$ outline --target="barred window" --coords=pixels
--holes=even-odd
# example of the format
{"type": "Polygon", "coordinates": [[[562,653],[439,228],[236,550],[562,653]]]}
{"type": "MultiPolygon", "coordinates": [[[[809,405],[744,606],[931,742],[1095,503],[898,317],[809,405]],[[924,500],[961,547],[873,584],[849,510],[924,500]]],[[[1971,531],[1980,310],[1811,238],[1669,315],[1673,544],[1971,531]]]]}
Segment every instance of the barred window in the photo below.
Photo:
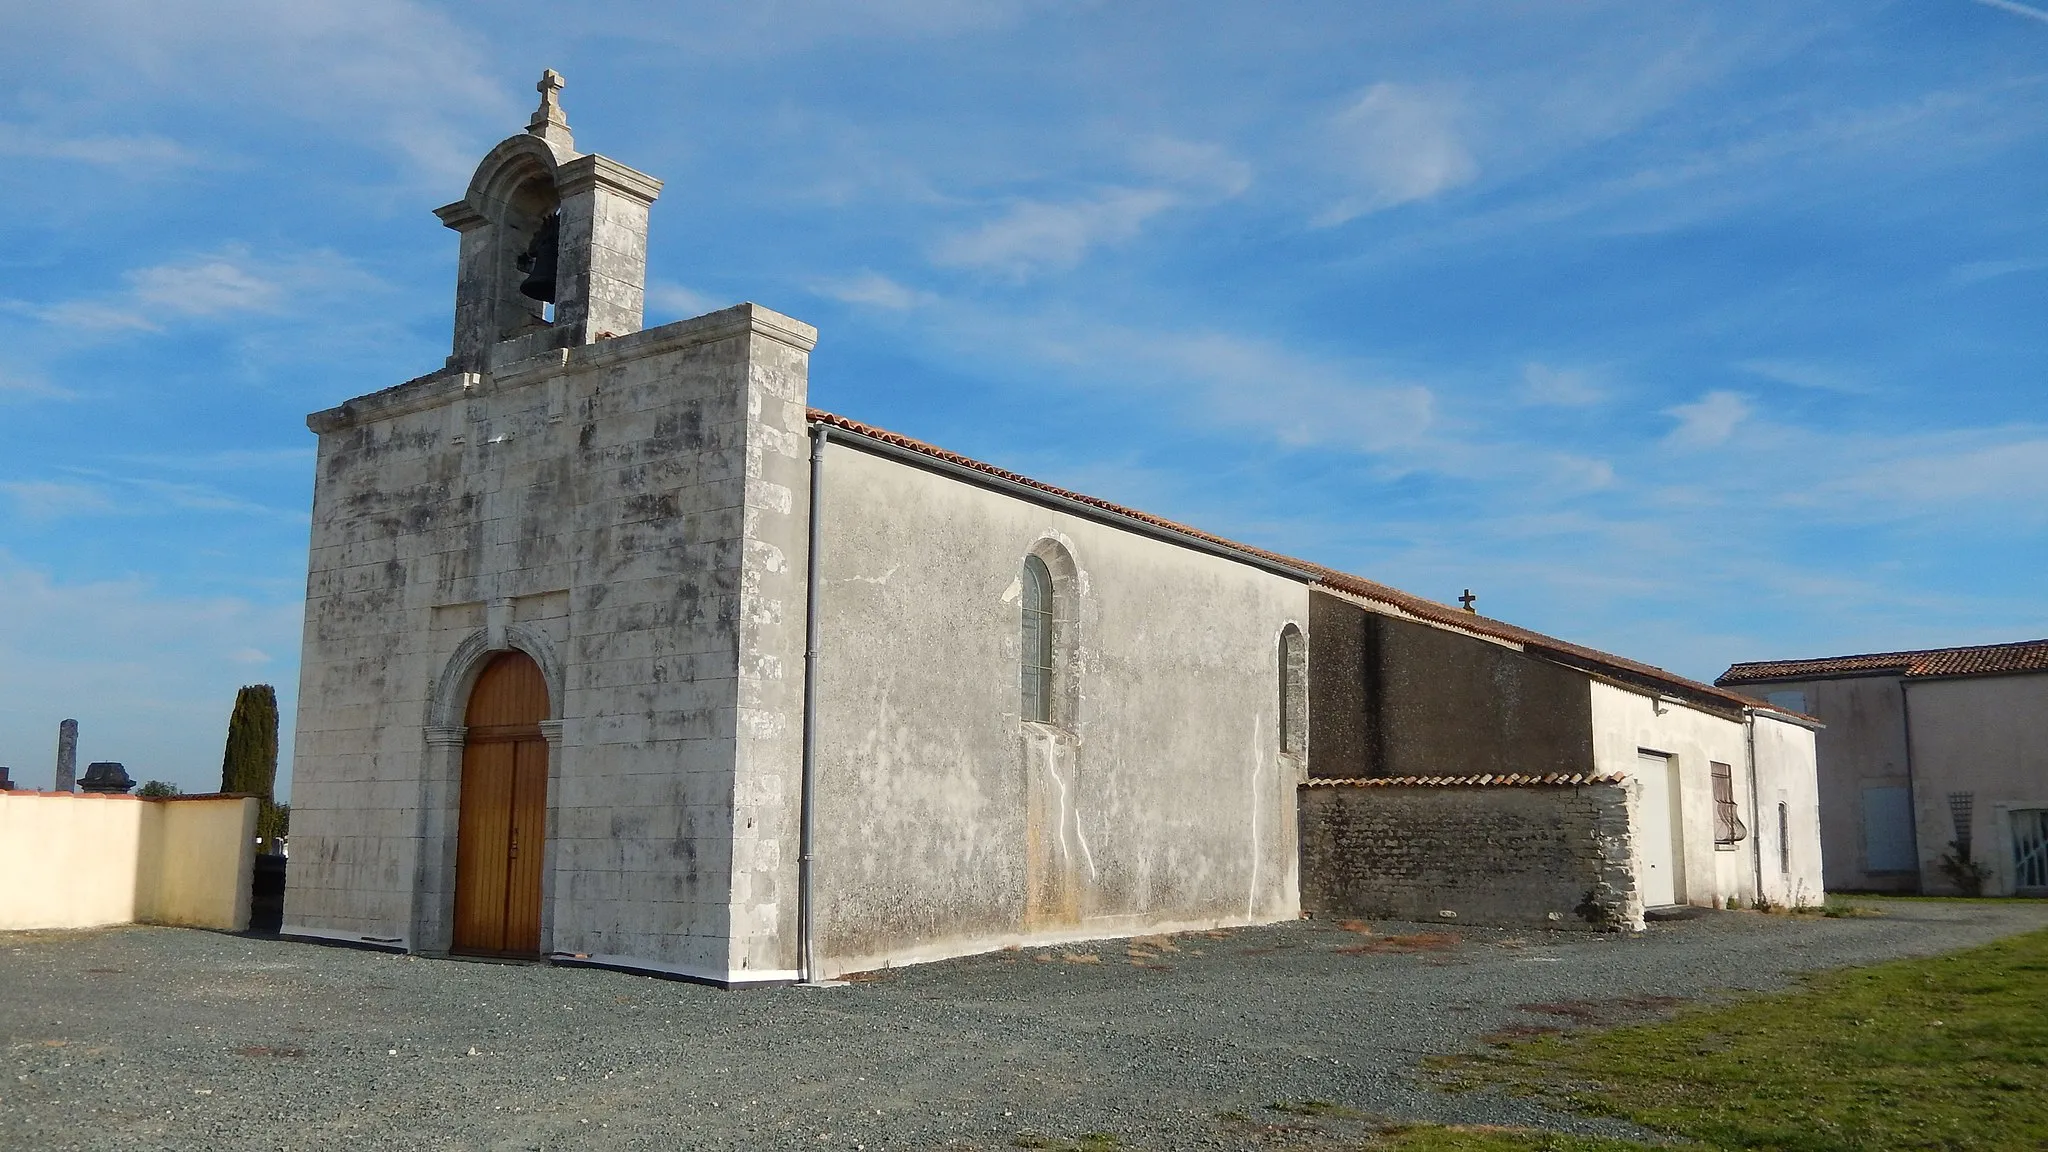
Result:
{"type": "Polygon", "coordinates": [[[1740,818],[1735,798],[1732,765],[1720,762],[1711,762],[1716,821],[1716,845],[1718,849],[1733,850],[1736,844],[1747,838],[1748,830],[1740,818]]]}
{"type": "Polygon", "coordinates": [[[1051,721],[1054,682],[1053,581],[1045,561],[1036,555],[1026,555],[1021,580],[1022,589],[1021,642],[1022,712],[1024,719],[1045,723],[1051,721]]]}

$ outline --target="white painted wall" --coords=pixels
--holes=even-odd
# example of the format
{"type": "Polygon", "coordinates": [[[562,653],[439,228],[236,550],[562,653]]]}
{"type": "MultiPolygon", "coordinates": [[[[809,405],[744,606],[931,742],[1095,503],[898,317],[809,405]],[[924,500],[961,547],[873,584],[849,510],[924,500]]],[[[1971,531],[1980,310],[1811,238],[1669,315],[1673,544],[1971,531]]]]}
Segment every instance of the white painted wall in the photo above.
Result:
{"type": "Polygon", "coordinates": [[[1755,836],[1757,817],[1749,802],[1749,770],[1744,723],[1594,680],[1590,682],[1595,772],[1640,776],[1640,752],[1657,752],[1673,757],[1677,766],[1683,865],[1677,903],[1720,906],[1731,896],[1747,904],[1756,893],[1751,843],[1746,840],[1728,850],[1716,849],[1711,761],[1725,762],[1733,766],[1736,801],[1743,821],[1755,836]]]}
{"type": "Polygon", "coordinates": [[[1752,828],[1762,862],[1762,892],[1772,903],[1795,906],[1813,906],[1824,902],[1824,853],[1816,756],[1816,732],[1801,725],[1774,719],[1760,712],[1754,720],[1754,749],[1760,813],[1752,828]],[[1778,807],[1785,804],[1786,836],[1781,841],[1778,807]]]}

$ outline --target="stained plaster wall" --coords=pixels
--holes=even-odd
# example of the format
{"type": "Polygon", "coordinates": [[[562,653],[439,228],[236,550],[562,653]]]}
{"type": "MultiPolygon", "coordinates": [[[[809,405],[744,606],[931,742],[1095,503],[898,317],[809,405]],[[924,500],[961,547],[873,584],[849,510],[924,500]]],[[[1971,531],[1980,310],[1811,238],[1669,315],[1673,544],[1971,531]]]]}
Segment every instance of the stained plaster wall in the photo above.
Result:
{"type": "MultiPolygon", "coordinates": [[[[1911,787],[1902,680],[1896,674],[1796,682],[1767,682],[1739,686],[1741,692],[1762,700],[1772,693],[1796,691],[1804,695],[1805,711],[1827,725],[1815,736],[1825,887],[1836,891],[1916,891],[1922,878],[1913,872],[1873,871],[1868,866],[1863,823],[1863,790],[1868,787],[1911,787]]],[[[1950,837],[1944,834],[1936,846],[1936,856],[1950,837]]]]}
{"type": "Polygon", "coordinates": [[[1586,773],[1591,769],[1592,741],[1585,675],[1475,636],[1381,614],[1329,593],[1311,592],[1311,627],[1319,642],[1311,646],[1313,775],[1322,778],[1586,773]]]}
{"type": "Polygon", "coordinates": [[[520,647],[550,675],[552,720],[542,947],[717,979],[774,978],[794,967],[793,906],[777,841],[792,834],[799,732],[787,720],[801,691],[807,364],[815,329],[750,304],[533,359],[489,373],[444,372],[351,402],[309,420],[320,434],[295,764],[293,861],[285,917],[287,932],[384,941],[431,952],[449,947],[463,700],[488,651],[520,647]]]}
{"type": "MultiPolygon", "coordinates": [[[[1724,717],[1594,679],[1590,684],[1595,773],[1639,776],[1639,751],[1651,751],[1675,757],[1678,765],[1682,875],[1678,878],[1680,903],[1715,906],[1732,897],[1747,902],[1756,894],[1752,844],[1746,839],[1730,849],[1716,848],[1711,762],[1731,764],[1739,815],[1753,836],[1758,820],[1749,800],[1750,773],[1745,726],[1739,715],[1724,717]]],[[[1640,785],[1631,788],[1631,822],[1638,847],[1642,843],[1640,785]]],[[[1644,874],[1638,853],[1636,875],[1644,874]]]]}
{"type": "Polygon", "coordinates": [[[816,876],[820,967],[826,975],[1038,942],[1289,919],[1298,913],[1294,791],[1304,767],[1278,751],[1278,634],[1290,621],[1306,629],[1308,597],[1303,583],[1078,517],[834,442],[826,448],[823,490],[816,876]],[[1026,553],[1053,542],[1073,560],[1063,585],[1062,626],[1075,641],[1063,673],[1065,723],[1045,726],[1020,719],[1020,572],[1026,553]]]}
{"type": "Polygon", "coordinates": [[[1955,886],[1937,865],[1958,835],[1949,799],[1952,792],[1970,792],[1972,856],[1993,870],[1985,886],[1985,894],[2012,895],[2015,875],[2010,812],[2016,809],[2048,808],[2048,673],[1911,680],[1906,685],[1910,710],[1915,811],[1923,887],[1930,892],[1955,892],[1955,886]]]}

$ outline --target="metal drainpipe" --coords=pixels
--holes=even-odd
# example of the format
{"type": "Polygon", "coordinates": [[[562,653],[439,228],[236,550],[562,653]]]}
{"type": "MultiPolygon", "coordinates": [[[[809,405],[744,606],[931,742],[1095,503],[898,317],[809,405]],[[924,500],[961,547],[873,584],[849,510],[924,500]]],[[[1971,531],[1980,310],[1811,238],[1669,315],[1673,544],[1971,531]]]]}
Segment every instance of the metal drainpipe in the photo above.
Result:
{"type": "Polygon", "coordinates": [[[816,980],[814,949],[814,920],[815,914],[813,857],[815,820],[816,678],[820,633],[819,590],[823,454],[830,430],[822,424],[811,427],[811,460],[806,585],[806,643],[804,659],[800,801],[799,894],[799,943],[802,978],[807,984],[816,980]]]}
{"type": "MultiPolygon", "coordinates": [[[[1764,899],[1764,887],[1761,848],[1761,830],[1764,825],[1757,768],[1756,745],[1756,714],[1753,708],[1745,707],[1744,712],[1750,796],[1753,825],[1750,832],[1754,868],[1755,904],[1760,906],[1764,899]]],[[[1786,849],[1781,845],[1781,853],[1786,849]]]]}

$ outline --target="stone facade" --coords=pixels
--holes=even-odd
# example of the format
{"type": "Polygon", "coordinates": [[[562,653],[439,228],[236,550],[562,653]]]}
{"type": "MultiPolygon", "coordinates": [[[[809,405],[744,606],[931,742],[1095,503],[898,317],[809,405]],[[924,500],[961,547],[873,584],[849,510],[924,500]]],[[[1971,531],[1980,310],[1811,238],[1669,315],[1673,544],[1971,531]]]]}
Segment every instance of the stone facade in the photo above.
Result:
{"type": "Polygon", "coordinates": [[[1609,931],[1643,928],[1643,906],[1633,878],[1629,785],[1611,777],[1575,784],[1497,785],[1380,784],[1349,782],[1305,784],[1300,794],[1302,908],[1317,915],[1609,931]]]}
{"type": "Polygon", "coordinates": [[[786,823],[797,736],[780,717],[800,657],[805,488],[804,392],[812,328],[749,304],[696,319],[535,358],[491,373],[444,372],[314,416],[320,439],[299,714],[288,929],[384,940],[434,952],[448,947],[463,702],[487,655],[510,647],[528,652],[548,676],[551,700],[550,817],[544,950],[637,957],[703,976],[789,971],[794,958],[773,921],[794,913],[750,876],[736,892],[734,876],[759,870],[758,829],[786,823]]]}

